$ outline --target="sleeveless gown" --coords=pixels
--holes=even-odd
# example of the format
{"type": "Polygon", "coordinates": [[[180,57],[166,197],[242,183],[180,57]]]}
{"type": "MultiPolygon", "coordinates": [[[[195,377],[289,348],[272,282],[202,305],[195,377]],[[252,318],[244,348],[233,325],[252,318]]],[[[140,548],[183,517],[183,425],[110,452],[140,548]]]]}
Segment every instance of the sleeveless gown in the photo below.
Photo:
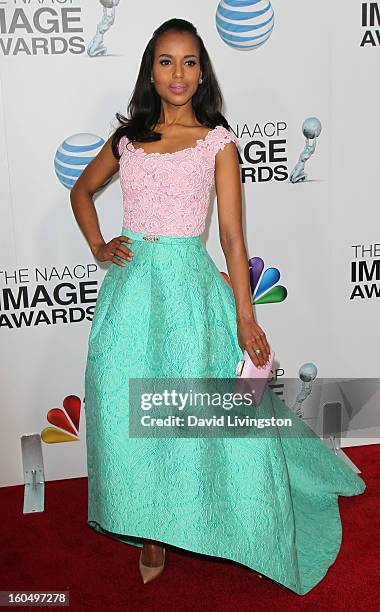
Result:
{"type": "Polygon", "coordinates": [[[324,576],[337,557],[341,545],[342,531],[337,495],[354,496],[365,491],[365,482],[336,456],[302,420],[267,386],[258,410],[262,417],[292,417],[294,436],[283,435],[281,426],[274,436],[170,438],[129,437],[129,377],[169,377],[235,377],[237,364],[243,354],[237,339],[236,312],[233,292],[207,251],[202,238],[214,180],[216,153],[230,142],[238,143],[235,136],[220,124],[191,147],[172,153],[146,153],[140,148],[135,149],[125,136],[120,140],[120,177],[124,209],[122,233],[133,238],[133,243],[124,243],[134,251],[134,258],[123,267],[111,262],[100,287],[88,341],[88,352],[85,376],[85,406],[88,478],[88,524],[97,531],[125,543],[141,546],[145,537],[195,552],[229,559],[245,565],[301,595],[310,591],[324,576]]]}

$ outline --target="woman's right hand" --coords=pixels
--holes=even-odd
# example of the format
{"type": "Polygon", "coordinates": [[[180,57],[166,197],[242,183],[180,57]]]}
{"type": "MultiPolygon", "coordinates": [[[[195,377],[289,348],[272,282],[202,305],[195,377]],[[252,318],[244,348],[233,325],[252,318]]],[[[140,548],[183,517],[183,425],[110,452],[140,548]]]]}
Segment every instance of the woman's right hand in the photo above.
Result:
{"type": "Polygon", "coordinates": [[[92,250],[94,257],[100,261],[111,261],[120,266],[125,266],[125,263],[116,258],[116,255],[125,259],[130,262],[134,254],[130,249],[122,244],[124,242],[133,242],[133,239],[125,235],[121,235],[112,239],[107,243],[96,245],[92,250]]]}

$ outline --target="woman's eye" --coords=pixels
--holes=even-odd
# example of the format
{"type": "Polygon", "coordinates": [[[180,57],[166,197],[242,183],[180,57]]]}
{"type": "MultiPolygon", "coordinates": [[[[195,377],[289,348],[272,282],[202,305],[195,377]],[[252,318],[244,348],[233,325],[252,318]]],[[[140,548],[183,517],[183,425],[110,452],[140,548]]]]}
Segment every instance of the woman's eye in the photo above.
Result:
{"type": "MultiPolygon", "coordinates": [[[[162,59],[164,60],[160,60],[160,64],[163,65],[167,65],[163,63],[166,62],[170,63],[170,60],[168,59],[162,59]]],[[[196,61],[194,60],[187,60],[186,64],[187,63],[191,63],[189,64],[194,65],[196,64],[196,61]]]]}

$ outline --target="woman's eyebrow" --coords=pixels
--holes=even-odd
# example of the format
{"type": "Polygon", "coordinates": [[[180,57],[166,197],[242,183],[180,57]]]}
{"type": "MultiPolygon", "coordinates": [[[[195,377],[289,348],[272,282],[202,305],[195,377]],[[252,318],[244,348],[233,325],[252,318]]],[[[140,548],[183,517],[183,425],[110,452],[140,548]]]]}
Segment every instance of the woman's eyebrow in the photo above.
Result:
{"type": "MultiPolygon", "coordinates": [[[[165,53],[161,54],[157,57],[167,56],[165,57],[170,57],[172,58],[173,56],[169,54],[165,53]]],[[[194,57],[198,57],[195,54],[192,54],[183,56],[185,58],[194,57]]]]}

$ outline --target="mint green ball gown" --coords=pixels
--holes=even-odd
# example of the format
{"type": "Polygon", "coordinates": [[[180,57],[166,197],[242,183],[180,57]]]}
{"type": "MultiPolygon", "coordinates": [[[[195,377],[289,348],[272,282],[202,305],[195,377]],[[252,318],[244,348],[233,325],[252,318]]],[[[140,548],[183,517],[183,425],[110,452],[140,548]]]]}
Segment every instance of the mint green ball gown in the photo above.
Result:
{"type": "Polygon", "coordinates": [[[112,262],[106,273],[99,291],[88,342],[88,353],[85,377],[85,405],[88,477],[88,524],[96,530],[127,544],[142,546],[144,537],[191,551],[229,559],[245,565],[301,595],[311,590],[324,576],[337,557],[341,544],[342,530],[337,495],[354,496],[364,492],[365,482],[336,456],[302,420],[267,386],[258,410],[258,417],[292,417],[295,435],[288,437],[279,427],[271,438],[253,434],[248,437],[140,438],[129,437],[129,377],[184,377],[235,377],[236,366],[243,353],[238,343],[234,294],[207,251],[202,236],[214,181],[215,157],[218,151],[237,138],[220,124],[192,147],[172,153],[146,153],[123,137],[120,141],[120,178],[124,204],[122,233],[134,239],[129,245],[135,256],[124,268],[112,262]]]}

